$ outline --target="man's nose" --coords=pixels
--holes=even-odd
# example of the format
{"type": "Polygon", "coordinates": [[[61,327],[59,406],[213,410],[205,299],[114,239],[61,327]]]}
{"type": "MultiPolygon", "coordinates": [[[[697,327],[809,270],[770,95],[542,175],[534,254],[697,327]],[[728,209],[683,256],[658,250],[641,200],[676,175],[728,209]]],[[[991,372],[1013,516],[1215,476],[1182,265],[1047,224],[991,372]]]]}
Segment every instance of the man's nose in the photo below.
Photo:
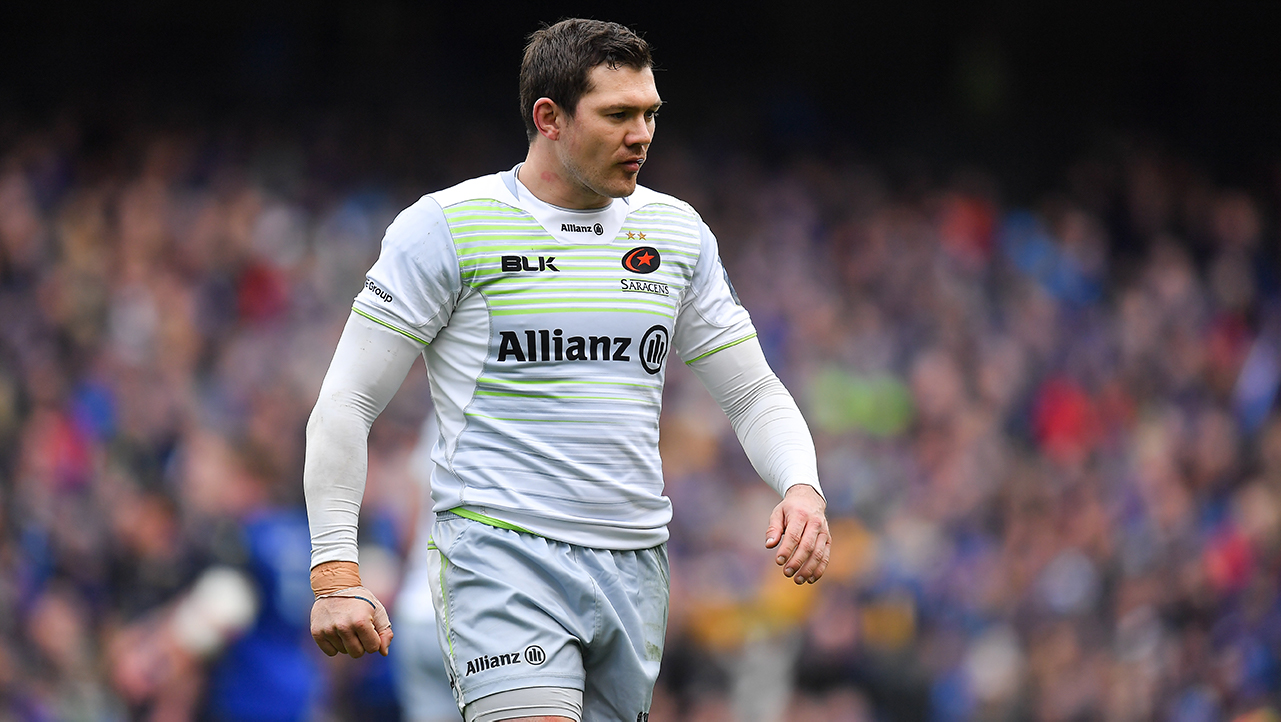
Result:
{"type": "Polygon", "coordinates": [[[627,136],[626,141],[628,145],[640,145],[647,146],[652,140],[653,131],[650,125],[644,117],[639,117],[632,125],[627,136]]]}

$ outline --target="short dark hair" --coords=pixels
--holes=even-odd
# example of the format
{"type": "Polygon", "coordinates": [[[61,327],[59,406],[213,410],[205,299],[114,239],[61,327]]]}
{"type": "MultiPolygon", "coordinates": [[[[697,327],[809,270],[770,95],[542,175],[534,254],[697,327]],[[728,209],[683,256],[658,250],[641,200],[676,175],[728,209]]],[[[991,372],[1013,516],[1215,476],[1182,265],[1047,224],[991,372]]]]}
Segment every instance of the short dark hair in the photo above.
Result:
{"type": "Polygon", "coordinates": [[[540,98],[548,97],[572,117],[582,96],[589,92],[589,72],[602,63],[611,68],[626,66],[640,70],[653,66],[649,44],[635,32],[617,23],[588,19],[573,18],[562,20],[550,26],[545,25],[530,35],[526,44],[520,74],[520,105],[524,118],[528,140],[532,143],[538,132],[532,117],[533,107],[540,98]]]}

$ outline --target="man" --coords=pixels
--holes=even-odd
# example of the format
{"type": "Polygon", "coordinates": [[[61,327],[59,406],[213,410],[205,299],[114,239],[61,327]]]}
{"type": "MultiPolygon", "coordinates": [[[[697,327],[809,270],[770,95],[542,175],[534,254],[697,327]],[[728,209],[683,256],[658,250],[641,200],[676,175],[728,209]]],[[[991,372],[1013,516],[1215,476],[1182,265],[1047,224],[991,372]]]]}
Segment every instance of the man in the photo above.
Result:
{"type": "Polygon", "coordinates": [[[521,69],[521,103],[530,143],[526,161],[510,171],[476,179],[422,198],[394,220],[347,323],[309,424],[305,479],[313,543],[313,635],[326,654],[385,652],[392,635],[381,605],[358,581],[356,526],[366,467],[366,434],[420,352],[425,358],[440,430],[431,493],[437,515],[431,543],[438,635],[455,695],[466,720],[645,720],[661,658],[668,604],[667,531],[671,510],[663,488],[657,442],[662,383],[668,350],[676,350],[721,404],[755,468],[784,497],[767,522],[766,546],[797,584],[816,581],[826,569],[830,547],[812,440],[795,403],[769,368],[719,259],[715,238],[690,205],[637,185],[661,103],[646,41],[618,24],[574,18],[533,33],[521,69]]]}

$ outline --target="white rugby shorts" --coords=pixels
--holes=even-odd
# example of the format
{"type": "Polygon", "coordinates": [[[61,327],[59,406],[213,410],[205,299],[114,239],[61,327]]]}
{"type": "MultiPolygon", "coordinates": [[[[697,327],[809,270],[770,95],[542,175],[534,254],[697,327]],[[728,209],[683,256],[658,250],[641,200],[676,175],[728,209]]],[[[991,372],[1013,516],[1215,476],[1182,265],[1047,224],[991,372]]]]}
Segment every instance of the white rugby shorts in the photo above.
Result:
{"type": "MultiPolygon", "coordinates": [[[[438,636],[459,709],[489,694],[534,687],[561,687],[583,691],[583,720],[631,720],[647,718],[661,660],[668,613],[669,573],[666,544],[635,551],[612,551],[575,546],[512,528],[503,528],[447,512],[437,514],[429,554],[438,636]]],[[[463,512],[483,517],[483,509],[463,512]]]]}

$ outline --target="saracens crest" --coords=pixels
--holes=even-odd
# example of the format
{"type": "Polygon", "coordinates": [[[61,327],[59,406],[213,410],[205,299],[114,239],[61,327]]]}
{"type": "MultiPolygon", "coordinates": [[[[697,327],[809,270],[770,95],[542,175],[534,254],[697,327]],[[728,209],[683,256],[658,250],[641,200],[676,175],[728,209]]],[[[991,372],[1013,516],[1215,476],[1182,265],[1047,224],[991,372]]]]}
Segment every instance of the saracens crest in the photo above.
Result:
{"type": "Polygon", "coordinates": [[[661,261],[660,253],[655,247],[644,246],[635,248],[626,253],[622,260],[623,268],[633,273],[644,274],[652,273],[659,268],[661,261]]]}

